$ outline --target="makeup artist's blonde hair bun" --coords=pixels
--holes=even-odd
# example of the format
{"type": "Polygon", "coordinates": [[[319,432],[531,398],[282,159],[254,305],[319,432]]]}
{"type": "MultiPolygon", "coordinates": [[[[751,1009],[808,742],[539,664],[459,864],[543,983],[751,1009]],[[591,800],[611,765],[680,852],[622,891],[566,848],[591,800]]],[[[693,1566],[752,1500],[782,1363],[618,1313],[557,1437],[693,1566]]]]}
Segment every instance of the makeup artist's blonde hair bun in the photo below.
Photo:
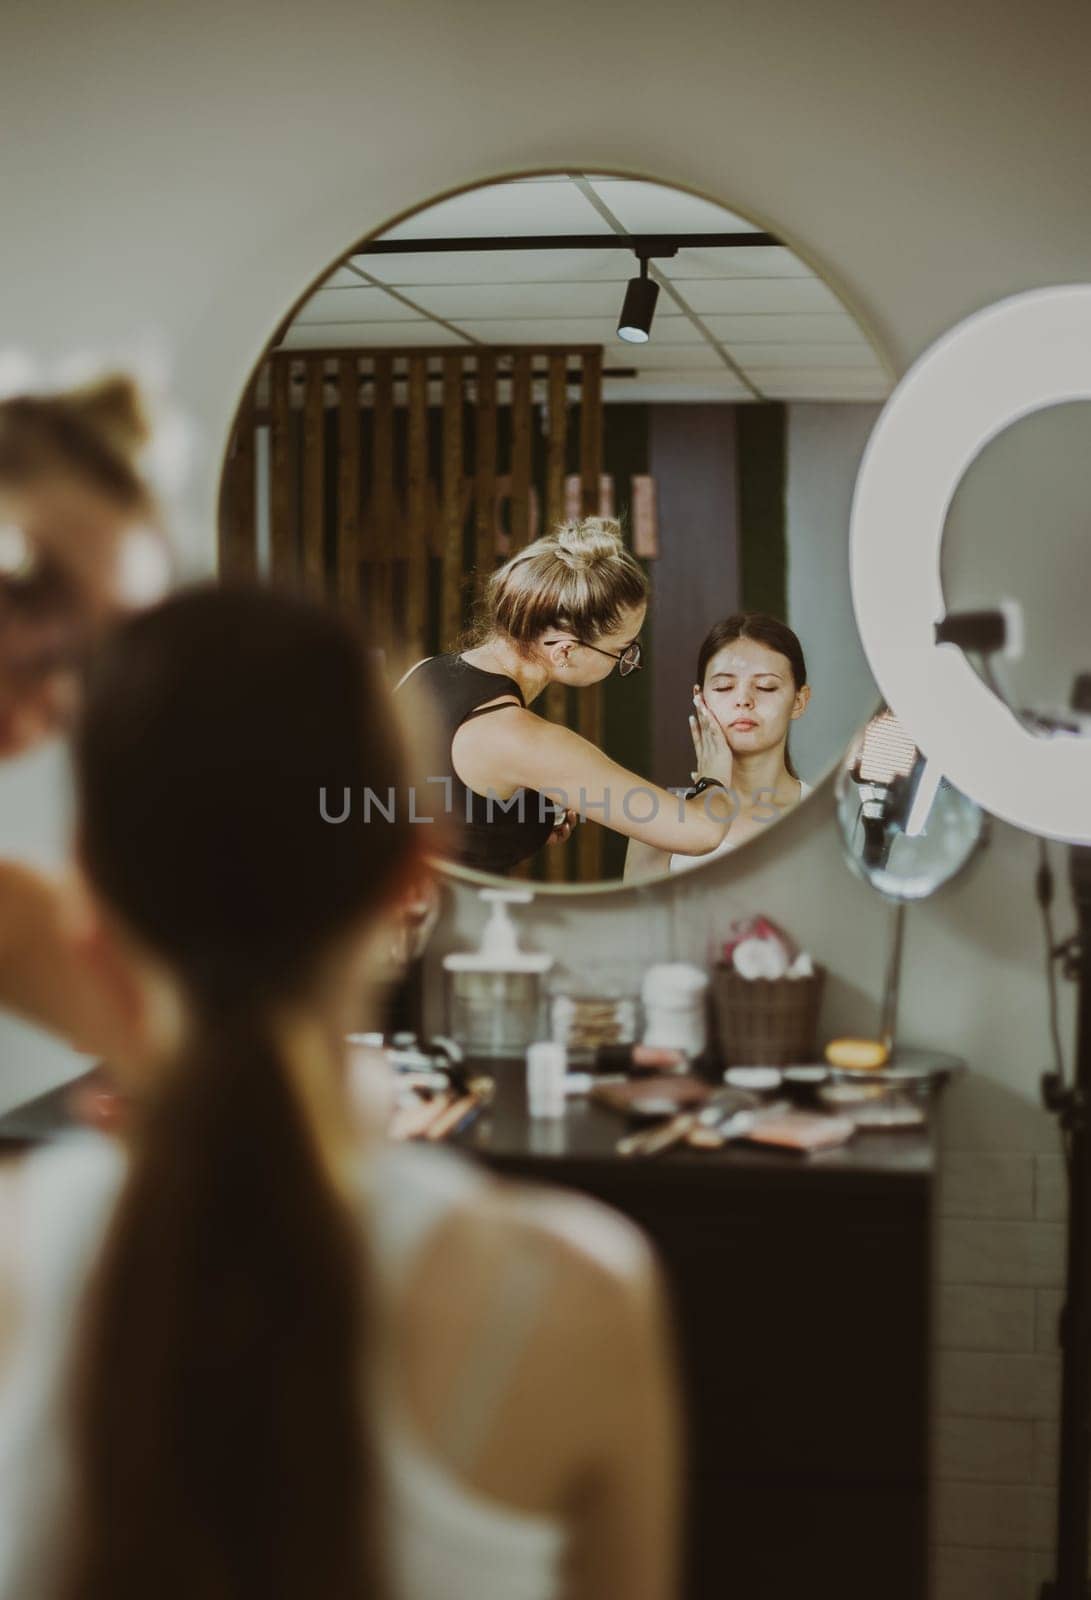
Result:
{"type": "Polygon", "coordinates": [[[151,438],[151,430],[148,416],[137,383],[127,375],[116,372],[56,398],[120,454],[133,461],[151,438]]]}
{"type": "Polygon", "coordinates": [[[138,467],[139,456],[150,436],[149,420],[136,382],[124,373],[113,373],[81,386],[62,391],[14,395],[0,402],[0,487],[20,485],[54,475],[72,475],[106,494],[122,507],[152,512],[152,495],[138,467]]]}
{"type": "Polygon", "coordinates": [[[649,588],[645,572],[625,544],[618,521],[595,516],[564,523],[512,556],[488,578],[472,640],[477,643],[496,631],[525,649],[550,628],[561,627],[590,642],[617,629],[625,610],[646,604],[649,588]]]}
{"type": "Polygon", "coordinates": [[[566,552],[583,565],[590,566],[598,562],[615,560],[626,553],[620,525],[616,520],[599,517],[589,517],[582,520],[571,520],[558,526],[552,536],[559,552],[566,552]]]}

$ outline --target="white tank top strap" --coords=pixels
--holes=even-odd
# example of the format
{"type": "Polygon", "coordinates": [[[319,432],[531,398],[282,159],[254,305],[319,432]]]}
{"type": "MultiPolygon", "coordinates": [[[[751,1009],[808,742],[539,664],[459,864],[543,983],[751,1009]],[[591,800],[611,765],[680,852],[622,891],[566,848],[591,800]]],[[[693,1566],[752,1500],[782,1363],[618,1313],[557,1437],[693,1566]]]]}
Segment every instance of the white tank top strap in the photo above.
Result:
{"type": "Polygon", "coordinates": [[[479,1325],[480,1331],[453,1391],[437,1431],[437,1445],[444,1460],[458,1473],[471,1470],[490,1433],[497,1414],[544,1305],[549,1277],[542,1251],[508,1258],[479,1325]]]}
{"type": "MultiPolygon", "coordinates": [[[[386,1469],[401,1531],[392,1551],[397,1593],[413,1600],[443,1596],[443,1600],[557,1600],[568,1533],[560,1519],[507,1506],[467,1484],[461,1475],[469,1469],[486,1437],[544,1300],[547,1285],[542,1255],[510,1258],[496,1292],[483,1309],[473,1353],[453,1389],[450,1404],[432,1439],[421,1439],[386,1382],[377,1391],[386,1469]]],[[[489,1180],[465,1157],[444,1149],[401,1144],[383,1147],[372,1160],[366,1204],[374,1268],[387,1293],[401,1284],[426,1241],[456,1207],[479,1191],[489,1180]]]]}
{"type": "Polygon", "coordinates": [[[390,1287],[402,1280],[428,1237],[454,1210],[483,1188],[488,1179],[467,1159],[445,1149],[392,1142],[380,1146],[366,1156],[362,1202],[376,1270],[390,1287]]]}
{"type": "MultiPolygon", "coordinates": [[[[476,1460],[545,1302],[549,1275],[544,1251],[532,1251],[506,1258],[499,1280],[480,1319],[479,1332],[438,1427],[435,1443],[439,1457],[455,1471],[467,1471],[476,1460]]],[[[384,1147],[375,1159],[369,1218],[375,1263],[389,1292],[403,1278],[430,1235],[456,1207],[482,1188],[487,1179],[465,1158],[449,1151],[402,1144],[384,1147]]]]}

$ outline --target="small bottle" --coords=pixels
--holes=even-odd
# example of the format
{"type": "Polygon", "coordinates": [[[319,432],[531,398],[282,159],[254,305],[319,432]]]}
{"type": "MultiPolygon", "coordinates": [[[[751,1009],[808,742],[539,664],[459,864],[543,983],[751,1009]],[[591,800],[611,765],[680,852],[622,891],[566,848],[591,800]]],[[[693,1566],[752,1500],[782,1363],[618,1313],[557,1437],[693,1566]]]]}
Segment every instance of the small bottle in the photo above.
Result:
{"type": "Polygon", "coordinates": [[[530,1043],[526,1053],[527,1071],[526,1082],[529,1115],[533,1118],[556,1118],[564,1116],[566,1095],[567,1053],[564,1045],[551,1039],[530,1043]]]}

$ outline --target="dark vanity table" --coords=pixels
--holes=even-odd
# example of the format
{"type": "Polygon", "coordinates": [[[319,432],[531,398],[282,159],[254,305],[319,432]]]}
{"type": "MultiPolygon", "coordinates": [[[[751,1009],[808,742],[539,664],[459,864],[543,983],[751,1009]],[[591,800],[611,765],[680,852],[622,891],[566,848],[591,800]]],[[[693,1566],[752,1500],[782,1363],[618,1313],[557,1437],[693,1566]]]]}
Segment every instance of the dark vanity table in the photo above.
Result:
{"type": "Polygon", "coordinates": [[[688,1402],[690,1530],[686,1600],[793,1600],[830,1593],[842,1600],[919,1600],[926,1594],[927,1485],[931,1216],[935,1152],[933,1131],[858,1135],[842,1149],[803,1157],[735,1145],[718,1152],[680,1149],[646,1160],[618,1158],[614,1147],[626,1126],[618,1116],[582,1100],[570,1101],[563,1121],[532,1121],[527,1115],[521,1061],[479,1063],[497,1079],[497,1100],[459,1142],[500,1173],[572,1187],[600,1198],[638,1222],[657,1246],[672,1292],[688,1402]]]}
{"type": "MultiPolygon", "coordinates": [[[[625,1126],[617,1115],[574,1099],[562,1121],[532,1121],[527,1115],[521,1061],[481,1062],[498,1083],[494,1105],[456,1142],[500,1173],[571,1187],[606,1201],[639,1223],[657,1246],[671,1289],[688,1406],[688,1542],[686,1600],[785,1600],[836,1592],[839,1600],[920,1600],[926,1592],[927,1432],[931,1206],[935,1157],[931,1131],[861,1136],[839,1150],[803,1157],[732,1146],[721,1152],[681,1150],[645,1160],[624,1160],[613,1149],[625,1126]]],[[[0,1118],[0,1140],[9,1144],[47,1139],[68,1121],[62,1089],[0,1118]]]]}

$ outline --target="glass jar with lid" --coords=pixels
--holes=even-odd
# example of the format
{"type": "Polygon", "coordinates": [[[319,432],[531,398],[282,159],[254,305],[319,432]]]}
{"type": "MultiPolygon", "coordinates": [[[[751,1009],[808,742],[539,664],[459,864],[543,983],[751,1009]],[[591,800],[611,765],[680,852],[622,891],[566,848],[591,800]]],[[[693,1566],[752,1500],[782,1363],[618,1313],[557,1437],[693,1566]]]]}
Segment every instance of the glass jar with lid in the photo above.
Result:
{"type": "Polygon", "coordinates": [[[570,969],[558,969],[551,975],[548,985],[549,1022],[551,1038],[566,1045],[570,1059],[592,1061],[599,1046],[632,1043],[638,1039],[640,1018],[639,977],[630,966],[620,963],[592,963],[576,972],[570,969]]]}

